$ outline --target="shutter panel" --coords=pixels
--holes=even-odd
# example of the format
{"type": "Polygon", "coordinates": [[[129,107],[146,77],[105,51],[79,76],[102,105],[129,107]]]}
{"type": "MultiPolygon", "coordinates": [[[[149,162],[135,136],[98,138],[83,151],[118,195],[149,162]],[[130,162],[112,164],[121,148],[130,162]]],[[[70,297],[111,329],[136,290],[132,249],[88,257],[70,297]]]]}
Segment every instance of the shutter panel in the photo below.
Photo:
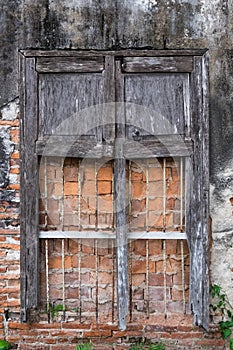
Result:
{"type": "Polygon", "coordinates": [[[189,156],[192,150],[192,143],[190,138],[189,121],[190,117],[189,112],[189,73],[192,69],[193,65],[193,57],[128,57],[123,59],[122,66],[122,74],[124,77],[124,100],[126,104],[125,108],[127,137],[128,141],[125,145],[124,150],[125,157],[133,159],[135,156],[144,158],[174,156],[189,156]]]}
{"type": "MultiPolygon", "coordinates": [[[[125,330],[126,328],[126,317],[128,313],[128,252],[127,248],[128,244],[127,239],[127,231],[128,233],[126,215],[126,160],[123,153],[123,147],[125,140],[125,118],[124,109],[122,104],[117,104],[116,111],[116,128],[115,151],[114,172],[115,176],[114,183],[115,187],[114,191],[115,195],[116,225],[116,234],[117,256],[117,294],[118,322],[119,328],[125,330]]],[[[120,64],[119,60],[116,64],[116,79],[117,83],[116,90],[116,96],[117,102],[123,101],[124,84],[120,70],[120,64]]]]}
{"type": "Polygon", "coordinates": [[[130,51],[120,52],[63,52],[26,51],[20,54],[21,88],[21,217],[21,319],[26,322],[28,309],[37,307],[38,297],[38,155],[48,155],[93,158],[114,157],[116,224],[117,251],[118,307],[119,328],[125,329],[128,306],[127,232],[126,209],[126,159],[177,156],[186,157],[186,229],[191,255],[191,267],[190,298],[196,324],[208,328],[209,316],[209,185],[208,120],[208,56],[202,51],[130,51]]]}
{"type": "Polygon", "coordinates": [[[100,158],[104,155],[112,156],[112,149],[105,146],[112,144],[114,137],[114,128],[115,116],[109,103],[113,101],[114,92],[114,88],[109,87],[109,80],[113,81],[112,76],[112,70],[113,64],[110,64],[109,58],[104,59],[101,55],[100,57],[53,57],[49,58],[43,57],[38,57],[36,68],[39,73],[39,116],[38,120],[39,126],[39,138],[37,144],[37,154],[49,155],[79,157],[92,158],[100,158]]]}
{"type": "Polygon", "coordinates": [[[103,56],[95,58],[91,57],[47,57],[30,58],[20,54],[21,84],[21,157],[22,161],[21,170],[21,318],[22,322],[28,321],[28,310],[38,307],[38,282],[39,276],[38,263],[39,245],[38,222],[38,193],[39,189],[38,172],[38,155],[43,155],[98,158],[106,155],[111,157],[113,149],[112,143],[114,138],[115,116],[111,103],[115,97],[113,73],[113,56],[105,62],[103,56]],[[108,84],[111,79],[112,83],[110,90],[108,84]],[[109,109],[104,106],[110,104],[109,109]],[[107,118],[109,124],[105,126],[107,118]]]}
{"type": "Polygon", "coordinates": [[[37,306],[38,300],[38,281],[39,277],[38,262],[38,249],[39,245],[38,228],[38,165],[37,156],[35,152],[35,142],[37,138],[37,74],[35,70],[35,58],[30,58],[26,60],[23,56],[20,56],[20,62],[21,70],[24,74],[24,79],[21,80],[21,117],[20,122],[21,136],[20,134],[21,144],[20,150],[21,156],[21,180],[20,189],[21,213],[20,217],[21,241],[20,249],[21,259],[21,319],[24,323],[27,319],[28,310],[37,306]]]}
{"type": "Polygon", "coordinates": [[[202,57],[195,57],[194,62],[194,68],[191,79],[192,89],[192,109],[191,128],[192,138],[194,142],[194,150],[190,166],[191,170],[191,192],[188,215],[190,219],[186,228],[189,240],[191,259],[190,270],[190,292],[191,308],[194,315],[195,324],[204,326],[207,330],[209,323],[209,141],[208,137],[209,133],[208,106],[208,58],[207,54],[202,57]]]}
{"type": "Polygon", "coordinates": [[[208,210],[209,204],[209,170],[208,117],[208,59],[206,55],[193,57],[152,57],[137,57],[123,58],[121,74],[124,85],[125,118],[127,139],[124,145],[124,154],[127,159],[175,156],[181,156],[186,157],[186,228],[191,257],[190,286],[190,301],[195,323],[208,329],[209,321],[209,214],[208,210]]]}

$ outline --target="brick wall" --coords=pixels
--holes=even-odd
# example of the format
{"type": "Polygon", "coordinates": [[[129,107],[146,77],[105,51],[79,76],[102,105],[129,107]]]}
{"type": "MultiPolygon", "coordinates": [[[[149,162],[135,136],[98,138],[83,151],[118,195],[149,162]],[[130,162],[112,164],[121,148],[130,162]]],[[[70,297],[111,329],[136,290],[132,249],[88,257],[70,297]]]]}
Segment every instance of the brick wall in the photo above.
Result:
{"type": "MultiPolygon", "coordinates": [[[[17,349],[75,349],[77,343],[91,339],[95,349],[126,349],[135,341],[146,338],[154,341],[163,341],[167,349],[224,349],[225,345],[213,325],[209,333],[192,326],[192,317],[188,309],[189,254],[186,243],[183,244],[184,256],[184,268],[182,281],[182,258],[180,241],[172,240],[166,242],[166,257],[164,261],[164,243],[159,240],[138,240],[129,242],[129,266],[130,308],[127,331],[121,331],[117,329],[115,261],[115,249],[113,241],[66,239],[64,243],[64,277],[62,267],[62,239],[48,240],[49,298],[54,305],[63,302],[63,277],[65,281],[65,304],[67,311],[59,313],[49,320],[46,308],[47,297],[46,280],[46,240],[41,240],[41,289],[40,312],[36,312],[31,324],[20,324],[19,319],[20,306],[19,235],[19,119],[17,99],[2,109],[0,120],[1,163],[0,212],[1,225],[0,232],[0,338],[9,340],[17,349]],[[167,301],[165,315],[164,304],[165,293],[167,301]],[[166,283],[166,294],[164,286],[164,276],[166,283]],[[185,304],[183,298],[185,290],[185,304]]],[[[40,211],[40,227],[44,230],[106,229],[111,231],[114,224],[113,215],[113,199],[112,166],[111,162],[99,167],[96,181],[94,176],[95,170],[92,164],[86,165],[81,183],[78,178],[78,164],[76,160],[67,159],[63,165],[57,160],[48,159],[46,165],[42,159],[40,170],[40,188],[41,192],[40,211]],[[78,195],[81,184],[82,198],[78,195]],[[98,196],[93,195],[97,189],[98,196]]],[[[153,188],[150,189],[150,197],[146,201],[146,192],[153,184],[158,190],[161,186],[161,167],[149,167],[148,180],[146,182],[144,165],[132,164],[128,177],[132,180],[131,193],[131,200],[129,204],[129,220],[133,225],[131,229],[145,229],[147,225],[155,230],[163,227],[164,223],[161,219],[162,205],[161,201],[162,195],[154,199],[153,188]],[[146,219],[146,205],[148,205],[148,218],[146,219]]],[[[179,188],[179,180],[174,166],[170,164],[166,170],[167,190],[167,211],[170,216],[166,221],[168,228],[174,230],[180,230],[180,222],[175,216],[180,209],[179,188]]]]}

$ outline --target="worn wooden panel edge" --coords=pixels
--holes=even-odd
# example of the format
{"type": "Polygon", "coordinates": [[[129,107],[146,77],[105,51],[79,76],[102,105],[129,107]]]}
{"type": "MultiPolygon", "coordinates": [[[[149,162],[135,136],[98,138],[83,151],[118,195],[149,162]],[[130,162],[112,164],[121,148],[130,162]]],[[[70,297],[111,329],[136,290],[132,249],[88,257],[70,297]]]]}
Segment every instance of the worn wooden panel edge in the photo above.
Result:
{"type": "MultiPolygon", "coordinates": [[[[22,174],[24,163],[22,162],[22,158],[24,154],[24,127],[25,105],[25,64],[26,59],[20,52],[19,57],[19,68],[20,80],[19,84],[20,100],[20,152],[21,156],[20,163],[20,170],[21,174],[20,179],[20,198],[22,203],[26,202],[23,189],[25,185],[24,177],[22,174]]],[[[21,310],[20,314],[21,322],[25,322],[27,318],[26,305],[26,253],[25,255],[26,247],[25,222],[25,206],[21,204],[20,213],[20,269],[21,273],[20,284],[20,298],[21,310]]]]}
{"type": "Polygon", "coordinates": [[[59,73],[63,72],[69,73],[98,72],[103,72],[104,66],[103,57],[99,56],[95,57],[87,57],[89,58],[81,57],[64,57],[38,57],[36,61],[36,71],[40,73],[59,73]]]}
{"type": "MultiPolygon", "coordinates": [[[[118,323],[119,329],[125,330],[126,326],[128,310],[128,301],[129,297],[128,288],[128,263],[127,240],[126,207],[126,161],[123,156],[123,141],[125,138],[125,119],[124,110],[120,104],[116,111],[116,128],[115,149],[114,172],[115,176],[114,185],[114,193],[116,194],[115,203],[116,233],[117,255],[117,293],[118,323]]],[[[116,97],[117,101],[123,101],[124,86],[123,75],[122,77],[120,63],[118,60],[116,63],[116,97]]]]}
{"type": "Polygon", "coordinates": [[[208,64],[203,64],[205,57],[194,57],[194,70],[192,76],[192,108],[193,112],[192,119],[192,135],[194,142],[193,167],[192,173],[193,177],[192,183],[191,216],[190,228],[191,232],[190,241],[191,258],[190,287],[190,296],[191,308],[194,315],[194,323],[208,329],[209,325],[209,176],[208,163],[209,154],[208,127],[208,73],[208,64]]]}
{"type": "Polygon", "coordinates": [[[68,56],[72,57],[76,56],[80,57],[84,56],[87,57],[111,55],[120,57],[129,56],[143,56],[147,57],[154,56],[202,56],[208,49],[184,49],[164,50],[142,49],[138,49],[116,50],[117,51],[109,50],[110,51],[102,50],[70,50],[66,49],[62,50],[49,50],[28,49],[19,51],[26,57],[55,57],[53,56],[62,57],[68,56]]]}
{"type": "Polygon", "coordinates": [[[39,140],[36,143],[36,151],[37,155],[45,156],[66,157],[71,157],[95,159],[99,159],[102,157],[113,157],[113,146],[107,144],[101,143],[97,143],[96,141],[86,140],[75,141],[64,139],[65,140],[60,139],[60,140],[47,141],[39,140]]]}
{"type": "Polygon", "coordinates": [[[193,151],[193,142],[190,140],[179,141],[181,142],[168,141],[164,143],[159,141],[142,141],[138,142],[134,141],[126,141],[124,144],[124,155],[126,158],[133,159],[143,158],[147,159],[157,157],[186,157],[191,155],[193,151]]]}
{"type": "Polygon", "coordinates": [[[193,56],[175,56],[169,57],[171,56],[165,57],[136,57],[129,57],[123,58],[122,63],[122,70],[127,73],[133,73],[140,72],[138,73],[155,72],[191,72],[193,69],[193,56]]]}
{"type": "Polygon", "coordinates": [[[21,266],[24,273],[22,289],[21,290],[21,322],[28,322],[28,315],[31,308],[36,308],[38,303],[38,284],[39,280],[38,257],[38,248],[39,244],[38,233],[38,184],[37,157],[35,153],[35,141],[37,137],[37,74],[35,70],[35,58],[26,58],[24,67],[21,73],[23,75],[22,80],[21,120],[22,136],[20,150],[21,148],[21,206],[22,217],[21,240],[21,266]]]}

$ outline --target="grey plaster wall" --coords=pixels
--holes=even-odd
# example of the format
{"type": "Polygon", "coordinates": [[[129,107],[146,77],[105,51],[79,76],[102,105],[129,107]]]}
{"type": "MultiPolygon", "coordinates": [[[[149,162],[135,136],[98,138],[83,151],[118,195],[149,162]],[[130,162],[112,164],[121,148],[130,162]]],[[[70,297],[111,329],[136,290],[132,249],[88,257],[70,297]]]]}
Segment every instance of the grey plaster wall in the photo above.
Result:
{"type": "Polygon", "coordinates": [[[35,48],[52,49],[56,48],[89,49],[114,49],[131,47],[135,48],[150,47],[155,49],[164,48],[208,48],[210,53],[210,83],[211,97],[210,101],[211,175],[211,210],[213,222],[213,255],[212,272],[213,280],[221,284],[232,294],[232,270],[233,265],[232,250],[233,219],[230,199],[233,195],[233,57],[233,0],[12,0],[0,1],[0,106],[3,106],[18,97],[18,65],[17,61],[18,49],[35,48]]]}

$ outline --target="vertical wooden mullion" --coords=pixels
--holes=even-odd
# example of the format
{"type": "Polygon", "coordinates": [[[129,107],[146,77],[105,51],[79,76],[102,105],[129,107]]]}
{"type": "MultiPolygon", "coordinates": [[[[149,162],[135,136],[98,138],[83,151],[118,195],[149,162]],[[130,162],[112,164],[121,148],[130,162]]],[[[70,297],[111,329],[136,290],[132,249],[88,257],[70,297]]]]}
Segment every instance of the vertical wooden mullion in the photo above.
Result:
{"type": "MultiPolygon", "coordinates": [[[[26,210],[25,205],[21,205],[20,212],[21,210],[20,221],[20,228],[21,232],[20,239],[20,270],[21,272],[20,285],[21,295],[20,293],[21,303],[21,322],[26,322],[27,315],[26,314],[26,242],[25,227],[26,223],[25,220],[26,216],[25,215],[26,210]]],[[[20,82],[20,117],[21,115],[20,122],[20,152],[23,157],[25,145],[24,143],[25,139],[24,124],[24,117],[26,114],[25,110],[26,100],[26,84],[25,79],[26,59],[21,53],[19,56],[19,65],[21,77],[20,82]]],[[[20,180],[20,187],[21,189],[25,187],[25,181],[24,176],[21,175],[20,180]]],[[[24,198],[24,193],[22,189],[20,194],[22,203],[25,203],[24,198]]],[[[22,162],[21,167],[21,172],[24,165],[22,162]]]]}
{"type": "MultiPolygon", "coordinates": [[[[118,311],[118,324],[120,329],[124,330],[126,327],[126,318],[128,311],[128,269],[127,234],[126,211],[126,161],[123,155],[123,145],[125,137],[125,123],[124,104],[117,104],[116,115],[116,122],[115,153],[114,171],[115,177],[115,191],[116,229],[117,260],[117,289],[118,311]]],[[[119,60],[116,63],[116,96],[117,102],[123,102],[124,98],[124,82],[119,60]]]]}
{"type": "Polygon", "coordinates": [[[103,114],[103,140],[106,144],[106,146],[114,142],[115,134],[115,78],[115,61],[114,56],[107,55],[105,58],[104,80],[104,89],[103,93],[104,97],[103,114]]]}
{"type": "Polygon", "coordinates": [[[202,97],[203,101],[202,120],[203,135],[202,140],[202,163],[203,161],[202,174],[203,204],[202,208],[203,222],[202,220],[203,228],[203,248],[204,252],[203,261],[203,274],[204,284],[205,288],[203,288],[203,307],[202,324],[204,328],[208,329],[209,325],[209,266],[210,262],[209,251],[209,224],[210,226],[209,217],[209,152],[209,73],[208,69],[209,65],[209,57],[207,52],[202,58],[202,97]]]}
{"type": "Polygon", "coordinates": [[[38,193],[39,189],[38,170],[38,160],[35,151],[35,142],[38,136],[37,117],[37,102],[38,104],[37,92],[38,78],[35,69],[35,58],[21,58],[21,62],[23,81],[21,103],[25,106],[21,108],[21,142],[20,146],[21,158],[21,273],[23,277],[21,284],[21,322],[27,321],[27,313],[29,309],[37,307],[38,301],[38,279],[39,275],[38,262],[38,250],[39,246],[38,229],[38,193]]]}
{"type": "Polygon", "coordinates": [[[208,329],[209,319],[209,229],[208,225],[209,217],[208,209],[209,203],[209,184],[208,161],[209,157],[208,150],[209,146],[208,141],[208,78],[206,73],[208,69],[207,65],[202,64],[206,58],[200,57],[194,57],[194,69],[191,77],[192,83],[192,109],[191,132],[191,136],[194,142],[194,150],[192,160],[192,181],[191,185],[192,191],[192,196],[190,199],[190,211],[188,215],[190,215],[189,223],[187,227],[191,256],[190,287],[190,293],[191,309],[194,315],[194,320],[197,325],[201,325],[208,329]]]}

